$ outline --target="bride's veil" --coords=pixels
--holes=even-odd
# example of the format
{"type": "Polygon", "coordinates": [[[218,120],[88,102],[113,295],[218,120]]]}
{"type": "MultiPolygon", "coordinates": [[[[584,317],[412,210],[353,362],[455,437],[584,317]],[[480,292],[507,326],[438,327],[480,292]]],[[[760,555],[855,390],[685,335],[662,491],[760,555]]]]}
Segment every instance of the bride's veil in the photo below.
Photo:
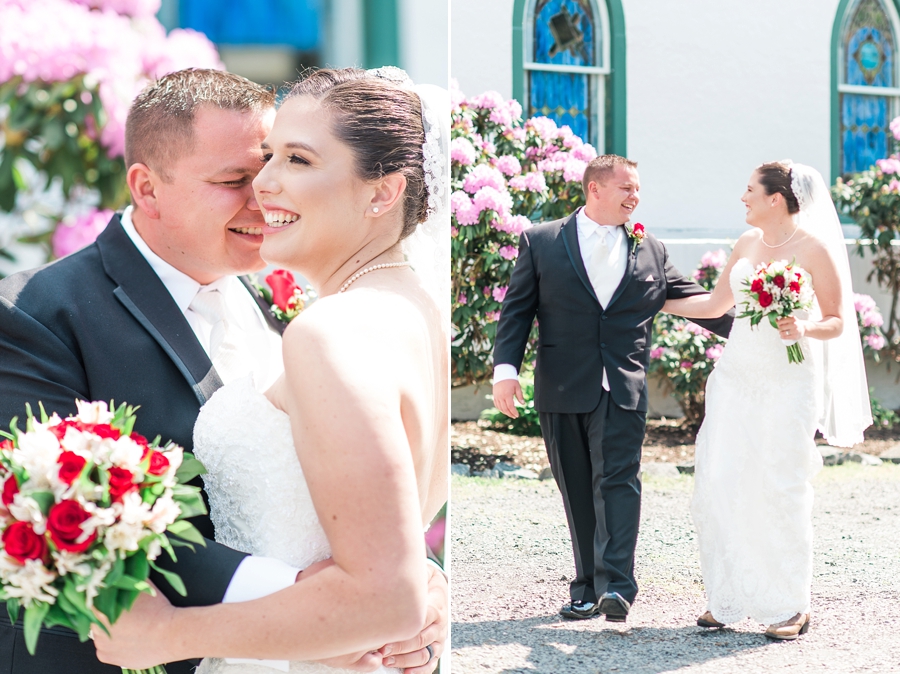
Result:
{"type": "Polygon", "coordinates": [[[800,164],[790,164],[793,191],[799,203],[798,225],[822,241],[826,246],[838,270],[842,292],[843,331],[839,337],[823,341],[823,373],[824,395],[817,428],[831,445],[849,447],[863,441],[863,432],[872,422],[864,360],[854,305],[848,253],[839,219],[827,186],[821,174],[811,167],[800,164]]]}

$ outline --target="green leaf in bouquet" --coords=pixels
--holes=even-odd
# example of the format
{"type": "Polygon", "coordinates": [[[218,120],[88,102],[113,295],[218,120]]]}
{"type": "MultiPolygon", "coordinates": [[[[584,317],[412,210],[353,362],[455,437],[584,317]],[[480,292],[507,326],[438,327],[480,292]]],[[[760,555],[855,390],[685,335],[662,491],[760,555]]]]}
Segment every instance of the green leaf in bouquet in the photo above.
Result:
{"type": "Polygon", "coordinates": [[[140,592],[145,592],[152,595],[152,590],[150,584],[145,580],[135,578],[128,575],[124,575],[119,578],[116,581],[112,586],[118,589],[125,590],[134,590],[140,592]]]}
{"type": "Polygon", "coordinates": [[[33,656],[36,650],[36,645],[43,620],[49,610],[50,605],[45,602],[34,602],[25,610],[24,623],[24,636],[27,650],[29,654],[33,656]]]}
{"type": "Polygon", "coordinates": [[[778,316],[773,312],[768,314],[768,318],[771,326],[775,329],[777,330],[778,328],[777,322],[778,316]]]}
{"type": "Polygon", "coordinates": [[[147,556],[145,550],[139,550],[125,559],[125,573],[130,576],[142,580],[146,580],[149,575],[149,565],[147,556]]]}
{"type": "Polygon", "coordinates": [[[26,403],[26,432],[34,432],[34,416],[31,407],[30,403],[26,403]]]}
{"type": "Polygon", "coordinates": [[[46,517],[48,514],[50,509],[55,502],[55,497],[52,491],[37,491],[30,494],[30,495],[37,503],[42,513],[46,517]]]}
{"type": "Polygon", "coordinates": [[[76,581],[71,577],[67,577],[63,587],[61,595],[65,597],[74,608],[78,611],[85,614],[91,614],[90,610],[87,605],[85,599],[84,594],[76,589],[76,581]]]}
{"type": "Polygon", "coordinates": [[[70,616],[60,607],[58,603],[51,604],[47,614],[43,621],[44,627],[62,626],[74,630],[70,616]]]}
{"type": "Polygon", "coordinates": [[[164,569],[151,562],[150,561],[150,566],[161,575],[162,575],[175,591],[182,596],[187,596],[186,588],[181,578],[175,573],[164,569]]]}
{"type": "Polygon", "coordinates": [[[46,423],[49,421],[49,417],[47,414],[42,402],[39,400],[38,404],[40,412],[41,423],[46,423]]]}
{"type": "Polygon", "coordinates": [[[15,624],[18,620],[20,609],[20,604],[18,598],[9,598],[6,602],[7,613],[12,624],[15,624]]]}
{"type": "Polygon", "coordinates": [[[179,519],[184,519],[207,514],[207,509],[200,493],[199,488],[188,485],[176,484],[173,488],[173,499],[179,506],[181,510],[181,515],[179,519]]]}
{"type": "Polygon", "coordinates": [[[198,476],[207,473],[204,465],[189,452],[184,452],[182,463],[176,472],[176,478],[180,483],[185,484],[198,476]]]}
{"type": "Polygon", "coordinates": [[[125,611],[130,610],[140,593],[138,590],[119,590],[118,599],[119,607],[117,616],[120,615],[123,610],[125,611]]]}
{"type": "Polygon", "coordinates": [[[180,538],[205,547],[205,540],[197,528],[192,524],[185,520],[179,520],[171,524],[167,529],[168,532],[180,538]]]}
{"type": "Polygon", "coordinates": [[[122,611],[118,597],[120,592],[118,588],[108,586],[100,589],[99,593],[94,600],[94,607],[106,616],[111,623],[115,623],[122,611]]]}
{"type": "Polygon", "coordinates": [[[125,574],[125,563],[123,559],[117,558],[103,582],[108,587],[113,586],[119,578],[125,574]]]}

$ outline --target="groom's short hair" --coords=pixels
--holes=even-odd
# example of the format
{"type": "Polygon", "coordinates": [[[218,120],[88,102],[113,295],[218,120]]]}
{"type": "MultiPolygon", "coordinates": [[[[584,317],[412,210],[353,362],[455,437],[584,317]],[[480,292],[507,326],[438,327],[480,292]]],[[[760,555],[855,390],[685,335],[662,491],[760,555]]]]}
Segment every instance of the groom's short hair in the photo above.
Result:
{"type": "Polygon", "coordinates": [[[209,106],[225,110],[260,113],[275,107],[275,92],[237,75],[213,69],[186,69],[171,73],[150,84],[136,97],[129,110],[126,121],[125,144],[125,158],[126,168],[136,163],[145,164],[158,173],[167,181],[172,179],[167,170],[193,149],[194,131],[194,119],[197,109],[202,106],[209,106]]]}
{"type": "Polygon", "coordinates": [[[597,157],[590,161],[584,171],[582,182],[584,192],[587,194],[589,182],[593,181],[602,184],[611,176],[617,166],[625,166],[636,169],[638,165],[637,162],[615,154],[606,154],[597,157]]]}

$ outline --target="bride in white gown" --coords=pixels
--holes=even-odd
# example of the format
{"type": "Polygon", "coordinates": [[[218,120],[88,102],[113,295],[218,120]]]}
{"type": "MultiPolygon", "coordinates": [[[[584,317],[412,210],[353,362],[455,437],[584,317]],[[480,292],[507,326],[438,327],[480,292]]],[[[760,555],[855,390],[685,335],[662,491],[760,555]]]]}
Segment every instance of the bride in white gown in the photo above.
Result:
{"type": "Polygon", "coordinates": [[[752,328],[749,318],[736,318],[729,340],[707,383],[705,419],[697,436],[695,489],[692,510],[699,541],[701,566],[708,604],[697,625],[716,628],[748,617],[769,625],[765,635],[774,639],[793,639],[809,630],[812,571],[812,478],[823,464],[813,438],[818,428],[833,445],[850,446],[863,440],[862,432],[871,422],[863,359],[853,306],[847,255],[839,222],[822,177],[811,167],[780,162],[760,165],[754,172],[743,197],[751,230],[740,237],[712,294],[667,302],[665,309],[691,318],[718,316],[742,299],[742,283],[762,263],[793,260],[809,274],[817,302],[809,319],[794,317],[779,320],[777,332],[765,321],[752,328]],[[789,363],[783,341],[798,341],[806,359],[801,363],[789,363]]]}
{"type": "Polygon", "coordinates": [[[220,389],[202,409],[195,428],[195,452],[209,470],[205,478],[217,540],[242,551],[277,558],[301,568],[332,556],[334,563],[275,595],[248,602],[175,610],[160,597],[137,602],[146,633],[125,648],[139,667],[142,651],[157,662],[207,656],[198,671],[243,674],[274,671],[258,664],[225,660],[234,657],[290,660],[290,672],[336,671],[311,661],[354,652],[361,654],[414,637],[425,623],[426,553],[423,531],[448,497],[448,323],[437,300],[448,297],[438,283],[424,284],[410,262],[442,282],[448,280],[449,216],[445,214],[449,107],[440,108],[441,90],[418,95],[396,68],[370,72],[350,69],[318,72],[295,84],[277,113],[273,128],[262,147],[263,168],[253,182],[256,199],[266,218],[261,256],[269,263],[299,271],[317,289],[318,299],[287,327],[283,339],[285,374],[268,391],[258,392],[250,378],[237,379],[220,389]],[[424,251],[409,261],[403,253],[414,248],[424,251]]]}

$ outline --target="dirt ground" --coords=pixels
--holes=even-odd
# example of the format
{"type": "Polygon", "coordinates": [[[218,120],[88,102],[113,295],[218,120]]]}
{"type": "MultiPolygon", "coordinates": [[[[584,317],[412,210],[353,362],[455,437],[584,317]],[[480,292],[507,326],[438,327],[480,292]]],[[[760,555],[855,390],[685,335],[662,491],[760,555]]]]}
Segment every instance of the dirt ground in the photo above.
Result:
{"type": "MultiPolygon", "coordinates": [[[[469,464],[473,471],[489,469],[500,460],[539,472],[548,465],[542,438],[515,435],[489,430],[487,421],[473,422],[459,422],[452,424],[451,437],[452,462],[469,464]]],[[[643,447],[643,462],[664,462],[678,464],[691,464],[694,459],[694,432],[682,427],[679,420],[649,419],[643,447]]],[[[877,456],[900,443],[900,425],[892,429],[870,428],[865,434],[865,442],[852,449],[857,452],[872,454],[877,456]]]]}

